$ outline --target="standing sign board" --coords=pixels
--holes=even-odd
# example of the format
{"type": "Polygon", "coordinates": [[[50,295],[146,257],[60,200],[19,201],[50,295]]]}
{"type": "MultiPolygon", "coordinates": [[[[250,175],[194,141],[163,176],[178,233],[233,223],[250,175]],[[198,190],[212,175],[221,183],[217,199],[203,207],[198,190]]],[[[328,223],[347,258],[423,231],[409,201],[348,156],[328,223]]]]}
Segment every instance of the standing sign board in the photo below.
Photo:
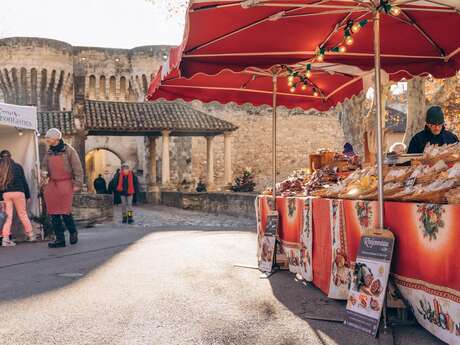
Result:
{"type": "Polygon", "coordinates": [[[376,336],[378,330],[387,287],[394,244],[394,236],[390,231],[384,230],[369,230],[364,233],[361,239],[348,298],[346,317],[345,324],[361,330],[374,336],[376,336]]]}
{"type": "Polygon", "coordinates": [[[270,212],[267,216],[267,220],[264,234],[262,242],[262,247],[260,259],[259,263],[259,267],[260,271],[270,273],[272,270],[274,260],[276,243],[276,237],[279,221],[278,212],[270,212]]]}

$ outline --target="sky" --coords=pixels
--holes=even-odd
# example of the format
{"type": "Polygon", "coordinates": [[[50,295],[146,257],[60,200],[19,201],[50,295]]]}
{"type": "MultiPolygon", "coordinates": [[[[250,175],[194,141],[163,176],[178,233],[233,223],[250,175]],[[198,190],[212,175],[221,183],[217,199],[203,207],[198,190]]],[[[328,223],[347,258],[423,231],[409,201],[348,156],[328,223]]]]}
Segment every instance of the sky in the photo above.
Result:
{"type": "Polygon", "coordinates": [[[184,0],[27,0],[1,0],[0,25],[0,38],[19,36],[41,37],[61,40],[76,46],[90,46],[120,48],[131,48],[146,45],[177,45],[182,41],[184,15],[178,14],[171,15],[167,8],[174,2],[183,2],[184,0]]]}

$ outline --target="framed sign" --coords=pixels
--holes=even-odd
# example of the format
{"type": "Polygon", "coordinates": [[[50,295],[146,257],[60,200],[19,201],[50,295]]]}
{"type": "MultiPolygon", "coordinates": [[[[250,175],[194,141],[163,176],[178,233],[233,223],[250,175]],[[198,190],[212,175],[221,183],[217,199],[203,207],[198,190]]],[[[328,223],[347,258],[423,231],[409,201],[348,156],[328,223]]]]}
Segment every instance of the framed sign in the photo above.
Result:
{"type": "Polygon", "coordinates": [[[265,272],[271,272],[273,267],[276,245],[276,236],[278,228],[279,220],[278,212],[270,212],[267,216],[267,220],[263,238],[262,241],[262,247],[260,259],[259,263],[259,267],[260,271],[265,272]]]}
{"type": "Polygon", "coordinates": [[[370,334],[376,337],[379,326],[381,315],[385,298],[394,246],[394,236],[389,230],[367,230],[361,238],[360,245],[355,265],[348,298],[345,324],[370,334]]]}

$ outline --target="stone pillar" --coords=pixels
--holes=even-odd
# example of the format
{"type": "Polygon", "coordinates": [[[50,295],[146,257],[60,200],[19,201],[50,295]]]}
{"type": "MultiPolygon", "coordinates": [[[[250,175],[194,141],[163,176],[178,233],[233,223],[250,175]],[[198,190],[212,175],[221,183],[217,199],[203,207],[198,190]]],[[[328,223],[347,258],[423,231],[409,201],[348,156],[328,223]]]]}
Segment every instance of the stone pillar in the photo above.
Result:
{"type": "Polygon", "coordinates": [[[224,181],[225,185],[231,185],[233,181],[232,170],[232,164],[231,155],[232,149],[231,132],[225,132],[224,135],[224,181]]]}
{"type": "Polygon", "coordinates": [[[408,146],[412,137],[418,132],[424,128],[425,122],[425,85],[423,77],[415,77],[407,82],[407,93],[408,103],[407,118],[406,129],[404,137],[404,143],[408,146]]]}
{"type": "Polygon", "coordinates": [[[85,131],[80,131],[82,132],[77,132],[77,133],[74,137],[74,147],[78,154],[82,165],[83,171],[83,178],[84,184],[88,185],[92,182],[91,181],[87,181],[86,160],[86,149],[85,147],[86,143],[86,139],[87,137],[85,131]]]}
{"type": "Polygon", "coordinates": [[[207,183],[208,191],[214,189],[214,154],[213,150],[214,142],[214,137],[206,137],[207,145],[207,183]]]}
{"type": "Polygon", "coordinates": [[[169,185],[170,181],[170,156],[169,152],[170,131],[168,130],[163,130],[162,133],[162,185],[165,186],[169,185]]]}
{"type": "Polygon", "coordinates": [[[149,185],[153,187],[156,183],[157,179],[157,174],[156,149],[157,137],[149,137],[149,185]]]}
{"type": "Polygon", "coordinates": [[[87,135],[85,119],[85,102],[84,104],[85,96],[85,77],[82,72],[82,70],[77,68],[75,72],[74,83],[74,96],[75,102],[73,112],[74,119],[74,123],[76,130],[76,134],[74,140],[75,148],[79,155],[82,164],[83,170],[84,180],[84,184],[88,185],[87,177],[86,164],[86,147],[85,147],[87,135]]]}

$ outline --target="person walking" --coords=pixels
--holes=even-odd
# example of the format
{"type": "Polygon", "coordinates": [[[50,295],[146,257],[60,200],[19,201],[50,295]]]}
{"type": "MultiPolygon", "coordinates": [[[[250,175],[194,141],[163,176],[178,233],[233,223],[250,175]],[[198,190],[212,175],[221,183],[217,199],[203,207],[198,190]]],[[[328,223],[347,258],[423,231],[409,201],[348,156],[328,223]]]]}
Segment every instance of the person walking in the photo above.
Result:
{"type": "Polygon", "coordinates": [[[4,209],[6,216],[6,220],[3,226],[2,233],[2,247],[11,247],[17,245],[10,238],[11,229],[13,217],[13,209],[16,208],[17,214],[23,226],[27,241],[34,241],[33,229],[29,218],[27,212],[26,200],[30,200],[30,192],[28,184],[26,180],[22,166],[13,160],[10,152],[6,150],[0,151],[0,202],[4,202],[4,209]]]}
{"type": "Polygon", "coordinates": [[[120,193],[116,190],[117,184],[117,176],[119,176],[120,170],[120,168],[118,168],[109,183],[108,192],[109,194],[113,194],[113,204],[116,205],[120,205],[121,203],[121,198],[120,193]]]}
{"type": "Polygon", "coordinates": [[[95,179],[93,184],[94,186],[94,188],[97,194],[107,194],[107,188],[105,179],[103,178],[101,174],[100,173],[96,179],[95,179]]]}
{"type": "Polygon", "coordinates": [[[137,178],[127,163],[123,163],[122,167],[121,172],[115,175],[116,186],[115,190],[119,193],[121,197],[122,211],[122,223],[134,224],[132,204],[134,196],[138,190],[138,180],[137,178]]]}
{"type": "Polygon", "coordinates": [[[58,248],[66,246],[64,224],[70,234],[70,244],[76,244],[78,241],[78,234],[72,214],[73,193],[81,190],[83,183],[83,171],[80,159],[74,148],[64,142],[62,138],[62,134],[57,128],[50,128],[46,134],[46,141],[49,146],[49,149],[42,162],[42,171],[47,175],[48,180],[44,188],[44,196],[47,212],[51,216],[51,220],[56,237],[55,241],[48,243],[48,248],[58,248]]]}

